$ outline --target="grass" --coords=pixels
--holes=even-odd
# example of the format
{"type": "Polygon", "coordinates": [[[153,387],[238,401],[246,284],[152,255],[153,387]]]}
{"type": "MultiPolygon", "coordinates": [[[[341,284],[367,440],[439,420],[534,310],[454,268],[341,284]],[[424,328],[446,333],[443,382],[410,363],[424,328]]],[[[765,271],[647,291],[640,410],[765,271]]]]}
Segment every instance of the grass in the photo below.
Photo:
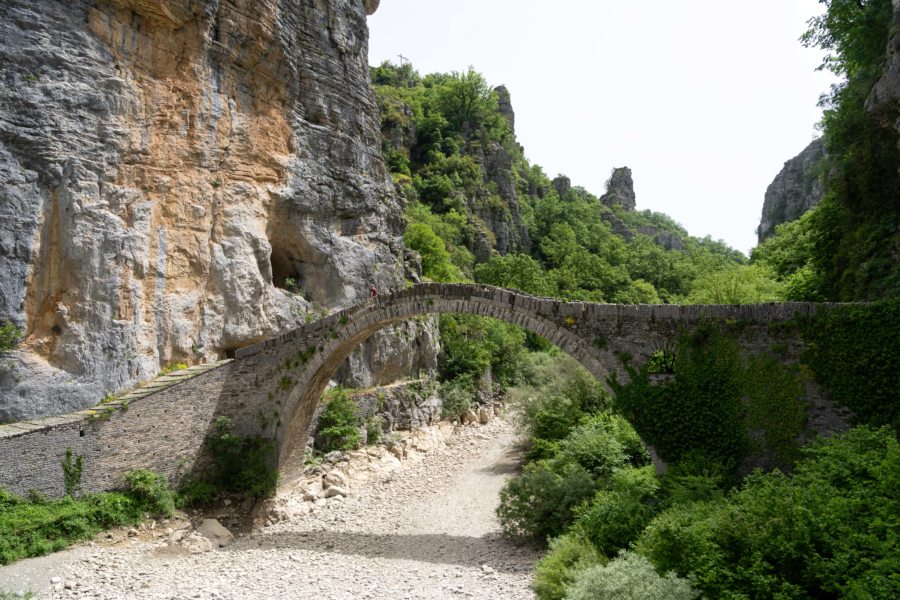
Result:
{"type": "Polygon", "coordinates": [[[51,500],[34,491],[27,500],[0,489],[0,566],[22,559],[42,555],[61,550],[76,542],[91,539],[101,531],[119,526],[139,524],[146,514],[163,517],[171,516],[174,507],[171,494],[164,477],[145,470],[136,470],[126,474],[123,491],[91,494],[76,498],[70,496],[51,500]]]}
{"type": "Polygon", "coordinates": [[[122,525],[134,525],[142,521],[143,505],[128,494],[115,492],[95,494],[76,499],[67,496],[57,500],[46,500],[39,498],[27,501],[0,490],[0,566],[25,558],[42,555],[61,550],[78,541],[90,539],[103,530],[122,525]]]}
{"type": "Polygon", "coordinates": [[[170,363],[162,368],[159,372],[159,376],[167,375],[173,372],[189,368],[187,364],[178,362],[173,362],[175,363],[170,363]]]}

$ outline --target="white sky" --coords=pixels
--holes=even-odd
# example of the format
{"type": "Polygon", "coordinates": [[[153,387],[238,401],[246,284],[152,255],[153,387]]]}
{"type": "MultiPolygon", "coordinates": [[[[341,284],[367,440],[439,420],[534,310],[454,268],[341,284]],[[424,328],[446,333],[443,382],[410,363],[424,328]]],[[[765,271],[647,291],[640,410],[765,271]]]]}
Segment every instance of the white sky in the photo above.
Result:
{"type": "Polygon", "coordinates": [[[516,115],[517,136],[529,160],[542,166],[551,178],[562,172],[597,196],[605,191],[604,184],[614,166],[632,167],[638,208],[666,212],[696,236],[711,235],[747,253],[755,243],[765,189],[787,160],[800,152],[815,136],[815,125],[822,115],[817,100],[835,79],[830,74],[814,71],[821,61],[821,51],[803,48],[798,40],[809,18],[823,11],[817,0],[593,0],[382,0],[379,10],[369,18],[371,65],[407,56],[420,73],[462,71],[471,65],[485,76],[491,85],[507,85],[516,115]]]}

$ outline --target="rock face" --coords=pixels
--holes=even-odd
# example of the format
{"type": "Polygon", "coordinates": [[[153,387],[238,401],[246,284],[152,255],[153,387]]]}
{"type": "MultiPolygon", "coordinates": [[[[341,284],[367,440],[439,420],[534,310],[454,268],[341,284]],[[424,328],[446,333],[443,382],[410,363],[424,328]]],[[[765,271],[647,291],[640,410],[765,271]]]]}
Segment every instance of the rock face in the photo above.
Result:
{"type": "Polygon", "coordinates": [[[628,166],[614,169],[609,181],[606,194],[600,197],[600,201],[610,208],[617,205],[628,211],[634,211],[636,206],[636,195],[635,195],[631,169],[628,166]]]}
{"type": "MultiPolygon", "coordinates": [[[[258,1],[174,0],[164,3],[135,0],[6,0],[0,24],[0,315],[24,329],[25,339],[0,370],[0,421],[56,413],[96,403],[103,395],[154,376],[165,363],[209,361],[331,309],[362,300],[372,284],[385,291],[403,285],[402,210],[380,156],[379,115],[369,83],[365,16],[378,8],[375,0],[264,0],[258,1]]],[[[371,338],[349,363],[347,377],[368,382],[431,363],[409,348],[398,364],[390,332],[371,338]]],[[[417,330],[415,349],[434,353],[433,327],[427,323],[417,330]]]]}
{"type": "Polygon", "coordinates": [[[757,230],[759,243],[773,235],[777,225],[797,219],[805,212],[818,204],[823,194],[822,179],[816,172],[816,168],[825,155],[824,141],[820,138],[810,143],[799,155],[784,163],[783,168],[766,190],[760,225],[757,230]]]}
{"type": "Polygon", "coordinates": [[[888,43],[883,73],[880,79],[876,83],[867,99],[866,108],[870,113],[879,117],[889,126],[893,126],[896,131],[900,134],[900,0],[893,0],[894,15],[893,22],[893,28],[894,34],[888,43]]]}
{"type": "Polygon", "coordinates": [[[513,157],[510,152],[522,151],[515,141],[515,119],[509,92],[505,86],[499,86],[493,90],[497,94],[499,110],[509,125],[511,135],[508,145],[490,141],[484,148],[479,140],[469,148],[463,148],[463,153],[471,155],[483,166],[484,182],[496,190],[496,196],[478,197],[469,199],[471,209],[484,223],[492,236],[492,240],[486,236],[476,245],[475,254],[479,263],[488,260],[492,253],[492,248],[502,255],[513,252],[528,252],[531,244],[527,226],[523,216],[516,187],[516,177],[513,171],[513,157]]]}
{"type": "Polygon", "coordinates": [[[501,85],[494,88],[498,99],[498,106],[500,113],[506,120],[510,128],[514,133],[515,129],[515,116],[511,101],[510,93],[504,85],[501,85]]]}
{"type": "Polygon", "coordinates": [[[433,424],[441,420],[442,416],[443,402],[437,386],[425,381],[416,381],[405,384],[399,384],[355,394],[353,398],[357,404],[360,416],[364,418],[378,417],[381,421],[383,430],[388,433],[399,430],[413,430],[433,424]]]}

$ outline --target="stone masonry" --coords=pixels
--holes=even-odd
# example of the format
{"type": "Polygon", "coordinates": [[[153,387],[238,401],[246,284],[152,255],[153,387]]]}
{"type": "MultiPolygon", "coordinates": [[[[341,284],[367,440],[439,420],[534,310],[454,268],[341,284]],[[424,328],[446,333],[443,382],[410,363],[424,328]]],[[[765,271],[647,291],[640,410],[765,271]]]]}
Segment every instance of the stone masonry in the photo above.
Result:
{"type": "MultiPolygon", "coordinates": [[[[115,488],[128,470],[144,467],[166,474],[174,484],[203,465],[202,441],[217,415],[231,416],[240,434],[260,434],[276,439],[280,461],[285,461],[293,450],[303,448],[313,414],[324,389],[347,356],[370,336],[390,325],[422,315],[440,313],[468,313],[505,320],[543,336],[572,356],[602,382],[614,372],[621,381],[628,378],[621,359],[627,354],[639,365],[657,350],[672,346],[680,331],[710,320],[733,324],[743,351],[756,353],[768,350],[776,343],[788,349],[778,356],[788,362],[796,362],[803,344],[798,334],[769,325],[830,308],[828,304],[786,303],[755,305],[608,305],[539,298],[499,288],[470,284],[424,284],[373,298],[292,331],[236,351],[235,359],[191,368],[157,380],[114,401],[67,415],[0,426],[0,485],[19,495],[34,489],[55,497],[63,493],[61,462],[68,447],[85,458],[83,490],[94,491],[115,488]]],[[[807,401],[821,408],[823,400],[811,389],[807,401]]]]}

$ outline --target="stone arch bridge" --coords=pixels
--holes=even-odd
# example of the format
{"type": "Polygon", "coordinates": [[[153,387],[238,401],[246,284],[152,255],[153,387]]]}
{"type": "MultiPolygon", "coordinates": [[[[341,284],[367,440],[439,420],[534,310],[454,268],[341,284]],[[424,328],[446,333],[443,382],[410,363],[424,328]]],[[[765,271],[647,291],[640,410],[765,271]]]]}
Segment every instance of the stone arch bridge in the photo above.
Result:
{"type": "Polygon", "coordinates": [[[671,345],[681,330],[712,319],[737,324],[739,342],[746,352],[766,351],[778,340],[785,361],[796,360],[802,345],[800,337],[769,325],[814,313],[829,305],[802,303],[775,303],[759,305],[616,305],[559,301],[481,284],[421,284],[392,294],[378,296],[268,340],[236,351],[234,358],[210,365],[200,365],[157,379],[112,402],[66,415],[0,426],[0,485],[19,494],[35,489],[49,495],[63,494],[60,461],[68,448],[84,456],[83,490],[92,491],[114,488],[128,470],[144,467],[164,473],[175,483],[202,463],[202,442],[216,416],[228,415],[242,434],[262,434],[276,439],[279,461],[284,461],[294,448],[302,447],[320,396],[343,361],[365,339],[391,323],[433,313],[466,313],[499,319],[520,326],[546,338],[574,358],[602,382],[614,371],[620,379],[627,379],[620,357],[626,353],[639,364],[654,352],[671,345]]]}

